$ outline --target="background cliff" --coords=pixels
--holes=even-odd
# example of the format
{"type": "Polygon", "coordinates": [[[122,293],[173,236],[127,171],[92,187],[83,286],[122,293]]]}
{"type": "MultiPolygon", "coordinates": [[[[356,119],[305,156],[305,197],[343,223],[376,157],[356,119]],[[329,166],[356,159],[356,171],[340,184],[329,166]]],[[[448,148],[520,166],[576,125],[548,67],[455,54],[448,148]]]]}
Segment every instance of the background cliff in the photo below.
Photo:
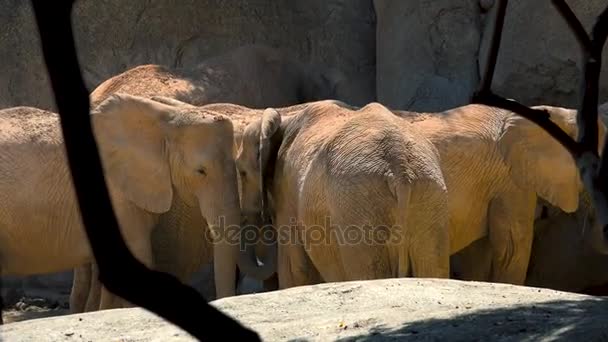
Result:
{"type": "MultiPolygon", "coordinates": [[[[487,48],[493,8],[493,0],[308,0],[304,1],[218,0],[187,0],[177,3],[167,0],[136,0],[127,2],[115,0],[80,0],[75,11],[75,32],[86,83],[91,90],[107,78],[140,64],[155,63],[171,66],[190,66],[205,58],[247,43],[261,43],[290,50],[303,60],[340,68],[347,74],[353,88],[347,101],[357,104],[378,101],[396,108],[428,111],[444,109],[466,103],[479,78],[480,60],[487,48]]],[[[567,106],[576,105],[581,65],[578,45],[563,20],[548,1],[512,0],[509,5],[494,87],[499,93],[530,104],[545,103],[567,106]]],[[[0,22],[4,25],[0,37],[0,108],[28,104],[50,110],[54,107],[29,2],[18,0],[1,0],[0,22]]],[[[602,0],[569,0],[569,4],[588,27],[604,4],[602,0]]],[[[608,98],[608,77],[602,76],[600,100],[608,98]]]]}

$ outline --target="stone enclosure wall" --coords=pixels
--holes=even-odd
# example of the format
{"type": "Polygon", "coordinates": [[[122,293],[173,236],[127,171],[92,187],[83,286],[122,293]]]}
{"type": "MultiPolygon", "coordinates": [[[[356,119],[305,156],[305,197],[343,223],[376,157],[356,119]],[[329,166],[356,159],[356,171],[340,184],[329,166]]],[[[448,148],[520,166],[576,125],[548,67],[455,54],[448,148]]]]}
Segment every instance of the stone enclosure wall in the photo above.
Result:
{"type": "MultiPolygon", "coordinates": [[[[466,103],[478,81],[488,43],[493,15],[493,0],[311,0],[277,1],[255,0],[185,0],[178,3],[167,0],[136,0],[127,2],[115,0],[79,0],[74,13],[75,33],[85,80],[90,90],[106,79],[136,65],[154,63],[172,66],[190,66],[202,59],[247,43],[261,43],[289,49],[303,60],[340,68],[346,73],[353,87],[346,101],[361,105],[374,100],[396,108],[426,111],[440,110],[466,103]]],[[[574,37],[549,1],[512,0],[509,5],[494,86],[499,93],[530,104],[543,103],[567,106],[576,106],[581,68],[579,49],[574,37]]],[[[0,37],[0,108],[23,105],[55,109],[39,46],[39,41],[29,1],[1,0],[0,22],[3,27],[0,37]]],[[[605,3],[600,0],[569,0],[569,4],[589,28],[605,3]]],[[[608,79],[603,75],[600,101],[608,98],[608,79]]]]}
{"type": "MultiPolygon", "coordinates": [[[[289,1],[249,0],[184,0],[179,2],[166,0],[79,0],[74,13],[75,34],[85,80],[90,91],[107,78],[140,64],[155,63],[171,66],[190,66],[205,58],[244,44],[259,43],[289,49],[303,60],[341,68],[351,81],[352,89],[345,101],[358,105],[376,101],[395,108],[423,111],[438,111],[467,103],[478,82],[488,44],[488,39],[495,7],[491,0],[294,0],[289,1]]],[[[527,104],[548,104],[574,107],[577,103],[581,68],[579,48],[571,32],[548,0],[512,0],[509,5],[493,89],[502,95],[520,100],[527,104]]],[[[0,24],[0,108],[25,105],[54,110],[54,103],[39,45],[39,40],[29,2],[20,0],[1,0],[0,24]]],[[[606,3],[601,0],[568,0],[569,5],[589,28],[606,3]]],[[[608,100],[608,77],[605,71],[601,79],[600,102],[608,100]]],[[[608,66],[608,60],[604,60],[604,71],[608,66]]]]}

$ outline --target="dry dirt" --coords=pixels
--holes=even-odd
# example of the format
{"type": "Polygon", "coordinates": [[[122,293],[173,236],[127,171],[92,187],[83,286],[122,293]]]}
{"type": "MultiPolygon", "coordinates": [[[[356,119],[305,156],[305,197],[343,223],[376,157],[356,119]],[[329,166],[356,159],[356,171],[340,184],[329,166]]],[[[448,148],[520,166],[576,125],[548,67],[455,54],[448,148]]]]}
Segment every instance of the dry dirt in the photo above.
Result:
{"type": "MultiPolygon", "coordinates": [[[[396,340],[447,341],[554,341],[561,340],[608,341],[608,299],[543,289],[497,284],[448,280],[406,278],[368,281],[333,283],[293,288],[280,291],[246,295],[218,300],[212,304],[258,332],[265,341],[297,340],[302,341],[392,341],[396,340]]],[[[138,308],[101,311],[83,314],[37,319],[7,324],[0,328],[0,339],[7,341],[194,341],[191,336],[147,311],[138,308]]]]}

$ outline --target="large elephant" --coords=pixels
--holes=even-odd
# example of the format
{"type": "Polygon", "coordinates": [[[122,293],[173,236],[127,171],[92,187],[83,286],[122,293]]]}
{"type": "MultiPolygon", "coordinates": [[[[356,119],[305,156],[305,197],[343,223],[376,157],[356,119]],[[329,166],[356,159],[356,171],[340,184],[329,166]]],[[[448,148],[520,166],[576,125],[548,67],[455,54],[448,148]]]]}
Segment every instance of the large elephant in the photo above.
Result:
{"type": "MultiPolygon", "coordinates": [[[[580,206],[576,211],[566,211],[543,198],[538,198],[535,210],[534,237],[531,248],[530,264],[527,272],[525,285],[547,287],[562,290],[581,292],[586,288],[600,285],[604,281],[608,282],[608,269],[602,266],[603,255],[608,249],[601,228],[595,225],[594,212],[588,192],[584,190],[578,194],[580,206]],[[587,265],[581,268],[581,264],[587,265]]],[[[490,281],[493,267],[492,258],[492,245],[487,236],[475,241],[452,256],[453,276],[458,279],[481,281],[490,281]]],[[[603,154],[603,142],[605,138],[608,107],[608,102],[598,108],[599,115],[598,122],[599,135],[598,151],[603,154]]],[[[547,171],[555,173],[570,166],[570,162],[564,162],[547,171]]],[[[569,112],[572,117],[576,111],[571,109],[544,107],[569,112]]]]}
{"type": "MultiPolygon", "coordinates": [[[[251,109],[257,108],[289,106],[316,100],[348,96],[348,83],[340,70],[318,65],[306,64],[296,59],[284,50],[261,45],[245,45],[206,60],[194,68],[173,68],[157,65],[143,65],[128,70],[101,83],[90,95],[93,106],[116,92],[157,99],[167,104],[180,106],[185,103],[198,106],[214,103],[224,103],[214,109],[235,117],[235,135],[240,133],[240,123],[262,113],[251,109]],[[240,105],[233,108],[226,103],[240,105]]],[[[153,250],[159,270],[171,273],[184,282],[191,281],[192,275],[211,262],[210,247],[201,234],[201,228],[206,224],[197,211],[176,201],[171,210],[162,216],[152,238],[153,250]]],[[[98,310],[100,291],[96,265],[81,266],[74,270],[74,279],[70,302],[72,312],[98,310]]],[[[204,279],[201,291],[209,298],[217,297],[212,288],[208,288],[208,279],[204,279]]],[[[266,252],[261,249],[260,257],[266,252]]]]}
{"type": "Polygon", "coordinates": [[[447,195],[437,152],[428,139],[418,134],[407,121],[395,115],[377,102],[358,109],[336,101],[320,101],[309,105],[296,114],[281,116],[274,108],[265,110],[263,117],[246,126],[237,158],[242,185],[242,211],[248,225],[258,226],[268,223],[260,219],[268,216],[277,231],[279,288],[315,283],[402,276],[449,277],[449,248],[447,195]]]}
{"type": "MultiPolygon", "coordinates": [[[[147,266],[154,267],[151,245],[152,230],[162,215],[178,202],[185,206],[196,208],[217,235],[206,234],[219,240],[213,241],[215,268],[222,271],[216,277],[217,292],[223,296],[235,295],[235,273],[239,256],[239,244],[224,237],[229,229],[240,229],[240,210],[233,152],[233,129],[231,121],[226,117],[212,112],[178,108],[143,98],[116,93],[100,103],[91,113],[91,119],[112,201],[125,240],[132,253],[147,266]]],[[[72,186],[57,114],[26,106],[0,110],[0,162],[0,242],[2,275],[28,275],[62,271],[89,263],[94,259],[80,220],[74,190],[72,186]]],[[[99,307],[105,308],[118,306],[116,297],[104,290],[99,307]]]]}
{"type": "MultiPolygon", "coordinates": [[[[521,284],[525,281],[533,235],[533,225],[537,198],[542,198],[566,212],[575,212],[582,187],[577,169],[569,153],[555,140],[534,123],[509,111],[478,105],[468,105],[437,113],[417,113],[393,110],[395,115],[410,125],[402,125],[407,132],[413,131],[431,142],[439,155],[436,167],[440,168],[447,188],[449,243],[440,255],[453,255],[476,240],[487,237],[491,245],[490,261],[492,265],[490,281],[521,284]]],[[[255,217],[260,209],[260,173],[269,172],[268,191],[272,197],[280,196],[275,201],[274,215],[281,225],[286,220],[285,215],[301,219],[304,214],[297,210],[309,211],[303,205],[312,206],[320,214],[325,212],[318,207],[330,207],[338,205],[353,215],[393,202],[396,197],[387,195],[379,199],[375,197],[386,185],[375,184],[375,179],[367,174],[365,168],[376,164],[365,152],[376,147],[355,139],[350,142],[361,154],[354,164],[338,163],[341,168],[327,170],[328,165],[319,165],[319,159],[330,163],[334,160],[326,160],[307,150],[307,135],[292,137],[298,130],[297,123],[308,124],[305,119],[281,125],[272,138],[266,138],[265,121],[250,124],[243,138],[243,152],[237,157],[237,165],[248,177],[246,181],[256,185],[249,188],[250,194],[243,193],[242,214],[255,217]],[[345,189],[351,192],[338,199],[332,196],[337,203],[326,203],[326,191],[342,193],[345,189]],[[363,191],[351,188],[350,183],[361,184],[363,191]],[[317,197],[319,205],[314,204],[306,196],[317,197]],[[262,160],[256,164],[256,154],[259,149],[262,160]],[[364,168],[353,175],[351,167],[364,168]],[[284,209],[292,201],[294,208],[284,209]],[[291,152],[301,150],[300,156],[291,152]]],[[[378,257],[369,246],[360,246],[358,254],[351,255],[348,263],[343,263],[345,270],[328,270],[329,265],[337,265],[329,254],[324,261],[310,249],[291,247],[289,261],[280,253],[284,249],[279,242],[279,272],[287,272],[280,279],[297,276],[304,281],[288,281],[280,287],[320,280],[314,275],[318,269],[322,280],[344,279],[344,271],[348,279],[378,277],[378,272],[368,268],[368,274],[362,274],[360,268],[378,257]],[[280,268],[286,262],[292,263],[288,268],[280,268]],[[306,271],[313,263],[316,270],[306,271]]],[[[411,220],[428,221],[443,218],[443,197],[435,196],[437,203],[412,201],[418,208],[410,213],[411,220]]],[[[537,106],[548,111],[552,120],[574,138],[577,133],[575,111],[557,107],[537,106]]],[[[435,264],[437,250],[427,247],[419,257],[435,264]]],[[[342,115],[342,110],[325,107],[324,112],[342,115]]],[[[345,157],[336,152],[335,162],[345,157]]],[[[331,132],[342,132],[337,128],[331,127],[331,132]]],[[[412,155],[412,161],[423,156],[412,155]]],[[[327,138],[326,148],[333,139],[327,138]]],[[[363,222],[353,219],[357,225],[363,222]]]]}
{"type": "Polygon", "coordinates": [[[260,45],[245,45],[205,60],[193,68],[172,68],[155,64],[141,65],[114,76],[101,83],[91,94],[91,100],[94,105],[112,93],[119,92],[146,97],[165,96],[196,105],[202,105],[212,103],[233,103],[252,108],[281,107],[323,99],[339,99],[347,95],[348,84],[343,73],[337,69],[324,66],[304,63],[296,59],[286,50],[260,45]]]}

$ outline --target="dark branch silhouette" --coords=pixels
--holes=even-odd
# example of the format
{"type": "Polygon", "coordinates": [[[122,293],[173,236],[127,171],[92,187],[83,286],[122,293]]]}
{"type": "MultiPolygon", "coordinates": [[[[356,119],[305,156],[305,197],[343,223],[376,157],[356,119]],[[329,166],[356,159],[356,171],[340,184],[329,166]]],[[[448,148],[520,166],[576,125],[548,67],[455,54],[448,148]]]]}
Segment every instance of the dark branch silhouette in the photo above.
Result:
{"type": "Polygon", "coordinates": [[[245,328],[210,305],[198,292],[166,273],[150,270],[133,257],[122,238],[116,217],[112,208],[96,143],[91,126],[89,96],[81,75],[74,43],[71,20],[73,0],[50,1],[46,0],[32,0],[36,20],[41,39],[43,54],[55,96],[70,169],[84,226],[99,270],[101,282],[112,292],[131,302],[155,313],[201,340],[260,340],[256,333],[245,328]]]}
{"type": "MultiPolygon", "coordinates": [[[[583,182],[592,199],[597,215],[597,219],[603,230],[605,237],[608,238],[608,163],[606,155],[600,158],[598,150],[598,101],[599,79],[601,69],[602,51],[608,35],[608,6],[599,16],[594,26],[590,37],[586,32],[584,27],[564,0],[552,0],[553,4],[567,23],[577,39],[582,51],[584,65],[579,106],[577,114],[578,136],[576,140],[567,135],[561,128],[551,121],[548,115],[543,111],[532,109],[513,100],[508,100],[495,94],[491,90],[492,73],[496,64],[507,4],[507,0],[500,0],[492,38],[491,51],[489,55],[486,68],[479,88],[472,97],[472,102],[485,104],[509,110],[522,116],[536,123],[564,146],[571,154],[578,167],[583,182]]],[[[603,146],[607,147],[607,138],[603,146]]]]}

